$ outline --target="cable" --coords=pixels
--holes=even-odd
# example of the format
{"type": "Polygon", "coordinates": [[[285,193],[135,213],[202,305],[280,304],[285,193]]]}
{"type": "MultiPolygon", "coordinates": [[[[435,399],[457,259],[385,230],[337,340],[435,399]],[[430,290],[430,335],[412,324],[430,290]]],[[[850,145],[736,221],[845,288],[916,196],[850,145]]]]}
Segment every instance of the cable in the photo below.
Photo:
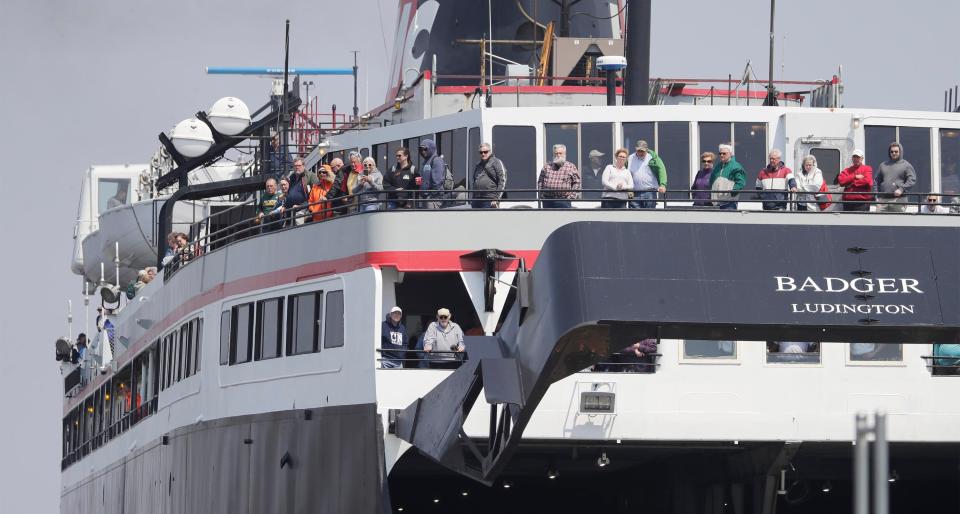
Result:
{"type": "Polygon", "coordinates": [[[385,60],[389,61],[390,57],[387,48],[387,44],[385,39],[385,35],[384,28],[382,21],[382,13],[381,0],[377,0],[378,14],[378,23],[380,27],[381,33],[381,39],[383,44],[383,48],[385,53],[385,60]]]}
{"type": "Polygon", "coordinates": [[[586,12],[579,12],[573,13],[570,17],[571,20],[574,16],[583,15],[594,19],[601,20],[606,20],[611,19],[620,15],[626,8],[630,1],[628,0],[624,3],[623,7],[614,14],[610,16],[604,17],[599,17],[586,12]]]}

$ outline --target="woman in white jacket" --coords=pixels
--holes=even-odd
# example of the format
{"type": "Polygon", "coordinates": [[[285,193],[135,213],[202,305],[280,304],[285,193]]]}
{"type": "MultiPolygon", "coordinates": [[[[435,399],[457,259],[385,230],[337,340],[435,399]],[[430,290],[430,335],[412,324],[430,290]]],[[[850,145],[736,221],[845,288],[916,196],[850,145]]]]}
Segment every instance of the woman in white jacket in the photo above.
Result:
{"type": "Polygon", "coordinates": [[[602,174],[601,180],[604,190],[602,197],[601,208],[626,208],[629,193],[633,188],[633,181],[631,172],[627,167],[627,162],[629,153],[625,148],[621,148],[615,151],[615,159],[613,164],[607,165],[602,174]]]}
{"type": "Polygon", "coordinates": [[[828,195],[825,191],[823,176],[822,171],[818,168],[816,159],[813,155],[808,155],[803,158],[802,163],[801,170],[794,175],[799,193],[797,197],[798,202],[795,208],[799,211],[804,211],[821,212],[818,203],[828,202],[828,195]]]}

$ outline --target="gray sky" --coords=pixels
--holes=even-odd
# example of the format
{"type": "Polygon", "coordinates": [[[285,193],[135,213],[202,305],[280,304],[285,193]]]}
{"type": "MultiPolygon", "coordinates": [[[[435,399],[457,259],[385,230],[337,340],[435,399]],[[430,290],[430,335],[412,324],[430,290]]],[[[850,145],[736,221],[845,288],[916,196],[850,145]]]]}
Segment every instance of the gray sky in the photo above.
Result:
{"type": "MultiPolygon", "coordinates": [[[[360,109],[365,105],[366,75],[369,71],[369,105],[379,105],[385,91],[379,73],[387,67],[396,13],[395,0],[309,1],[266,2],[247,0],[184,1],[108,0],[77,2],[42,0],[5,0],[0,21],[0,96],[5,110],[0,145],[4,159],[0,188],[9,221],[6,250],[0,254],[8,291],[0,311],[0,332],[4,337],[0,374],[0,456],[0,513],[57,512],[59,500],[60,421],[63,390],[51,343],[65,332],[66,301],[73,298],[78,329],[83,325],[79,278],[68,271],[80,175],[89,165],[147,161],[158,147],[157,134],[223,96],[238,96],[254,109],[265,102],[270,81],[261,78],[205,76],[205,65],[282,66],[283,19],[291,18],[291,66],[350,67],[352,48],[361,50],[360,109]]],[[[941,111],[944,89],[960,81],[959,57],[953,36],[960,13],[960,2],[870,0],[781,2],[778,7],[777,78],[804,80],[828,78],[843,64],[847,106],[941,111]]],[[[651,70],[655,77],[738,77],[750,58],[759,77],[766,77],[769,3],[764,0],[730,0],[719,10],[715,1],[697,0],[682,2],[654,1],[651,70]]],[[[343,113],[351,107],[351,83],[348,77],[313,78],[323,106],[335,103],[343,113]]]]}

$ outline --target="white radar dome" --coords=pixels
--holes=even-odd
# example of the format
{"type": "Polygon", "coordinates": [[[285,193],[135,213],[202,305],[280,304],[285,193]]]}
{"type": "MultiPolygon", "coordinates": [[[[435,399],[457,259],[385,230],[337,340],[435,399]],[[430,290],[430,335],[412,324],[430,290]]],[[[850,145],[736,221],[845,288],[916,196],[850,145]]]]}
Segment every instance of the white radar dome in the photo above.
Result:
{"type": "Polygon", "coordinates": [[[602,71],[619,71],[627,67],[627,61],[625,57],[621,56],[602,56],[597,59],[597,68],[602,71]]]}
{"type": "Polygon", "coordinates": [[[244,102],[234,97],[224,97],[214,103],[206,115],[216,131],[222,134],[231,136],[240,134],[249,126],[251,121],[249,108],[244,102]]]}
{"type": "Polygon", "coordinates": [[[197,157],[203,155],[212,145],[214,140],[210,128],[200,120],[193,118],[180,121],[173,129],[170,134],[170,138],[177,151],[182,155],[189,158],[197,157]]]}

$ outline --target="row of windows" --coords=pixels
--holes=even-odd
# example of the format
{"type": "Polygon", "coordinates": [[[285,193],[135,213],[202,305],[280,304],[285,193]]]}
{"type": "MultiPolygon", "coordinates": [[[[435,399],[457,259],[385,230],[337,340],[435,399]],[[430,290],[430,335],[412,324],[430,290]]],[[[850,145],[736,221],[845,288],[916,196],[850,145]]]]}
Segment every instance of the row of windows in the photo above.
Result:
{"type": "MultiPolygon", "coordinates": [[[[670,189],[690,189],[691,172],[699,164],[690,157],[690,123],[685,121],[625,122],[621,124],[623,145],[631,150],[637,139],[645,139],[666,163],[670,189]]],[[[567,158],[584,173],[595,167],[601,170],[611,162],[615,150],[614,135],[616,124],[609,122],[592,123],[560,123],[544,125],[544,155],[551,155],[553,143],[567,146],[567,158]],[[591,162],[591,152],[604,154],[591,162]]],[[[422,139],[435,139],[439,152],[445,156],[456,181],[467,178],[477,161],[476,148],[481,141],[478,127],[468,129],[464,128],[373,145],[373,154],[381,170],[388,170],[395,161],[394,154],[401,145],[410,150],[413,164],[420,168],[421,158],[416,150],[422,139]]],[[[889,142],[898,141],[904,148],[904,156],[916,169],[918,181],[913,190],[924,192],[931,190],[932,160],[930,127],[866,126],[864,130],[866,162],[874,167],[886,159],[889,142]]],[[[768,125],[761,122],[698,122],[696,126],[699,144],[698,155],[705,151],[716,152],[720,143],[734,144],[736,156],[749,175],[766,166],[768,125]]],[[[507,165],[508,170],[531,170],[531,173],[509,173],[509,189],[536,189],[537,155],[529,150],[535,147],[536,134],[533,126],[498,126],[493,127],[493,141],[495,152],[507,165]]],[[[939,129],[941,192],[949,194],[960,194],[960,129],[939,129]]],[[[826,183],[832,183],[846,163],[837,149],[815,148],[810,151],[816,157],[826,183]]],[[[536,194],[513,193],[512,199],[534,199],[536,194]]],[[[748,179],[746,189],[753,188],[753,181],[748,179]]]]}
{"type": "Polygon", "coordinates": [[[281,357],[319,352],[322,348],[326,349],[344,346],[344,302],[342,290],[325,292],[317,291],[272,298],[236,305],[221,313],[220,365],[232,365],[281,357]]]}
{"type": "MultiPolygon", "coordinates": [[[[766,362],[771,363],[820,363],[820,348],[818,343],[799,343],[767,341],[766,362]]],[[[682,345],[682,352],[681,356],[683,360],[734,360],[738,358],[737,341],[691,340],[685,340],[682,345]]],[[[901,362],[903,358],[902,344],[860,343],[849,343],[848,354],[849,362],[901,362]]]]}
{"type": "Polygon", "coordinates": [[[201,349],[203,318],[198,317],[187,321],[155,341],[74,408],[63,420],[62,467],[68,466],[134,425],[144,418],[156,412],[158,393],[178,382],[199,372],[201,349]]]}
{"type": "Polygon", "coordinates": [[[164,390],[176,383],[195,374],[200,371],[201,355],[202,318],[194,318],[161,338],[159,342],[160,346],[160,389],[164,390]]]}

